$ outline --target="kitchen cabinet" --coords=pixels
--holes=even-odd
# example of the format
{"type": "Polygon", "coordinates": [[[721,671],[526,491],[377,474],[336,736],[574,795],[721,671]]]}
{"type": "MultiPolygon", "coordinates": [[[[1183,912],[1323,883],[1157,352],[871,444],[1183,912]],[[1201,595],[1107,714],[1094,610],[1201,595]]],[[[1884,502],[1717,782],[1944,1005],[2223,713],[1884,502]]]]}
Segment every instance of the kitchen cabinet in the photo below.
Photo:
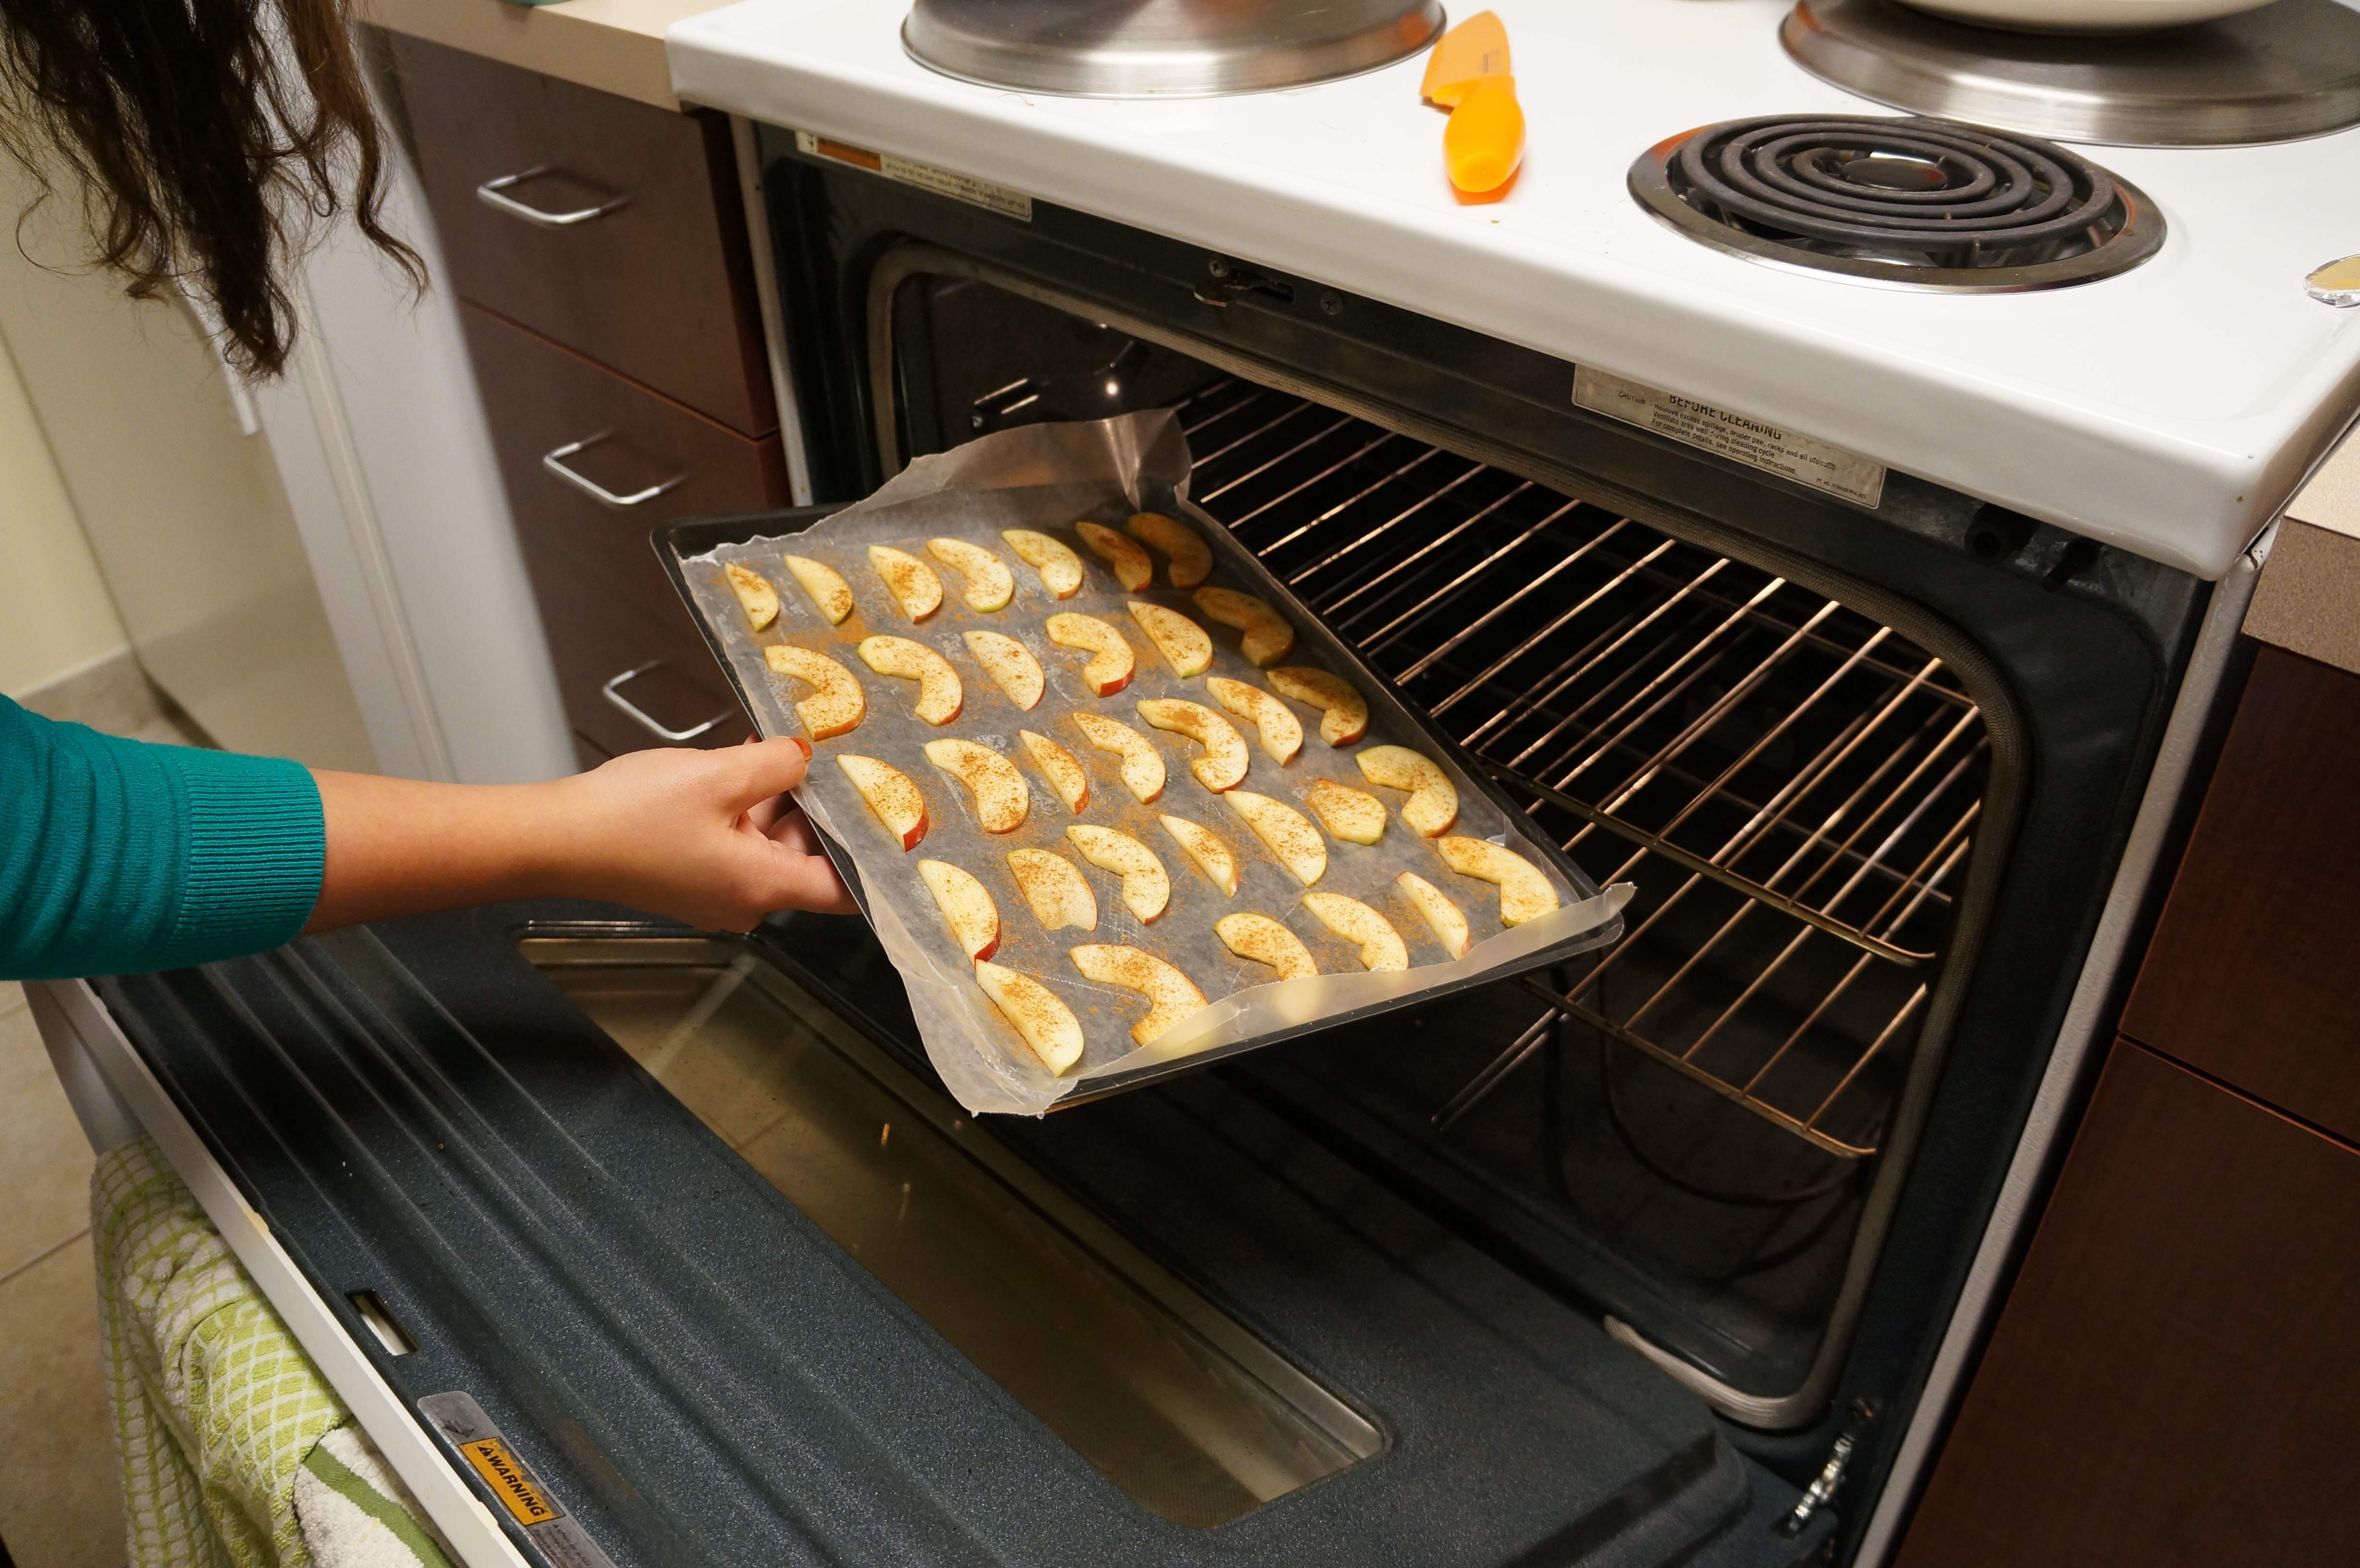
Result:
{"type": "Polygon", "coordinates": [[[2360,773],[2360,678],[2273,648],[2262,648],[2094,1095],[1897,1560],[1901,1568],[2013,1564],[2348,1563],[2360,1533],[2360,1490],[2349,1456],[2349,1412],[2360,1399],[2360,1366],[2348,1350],[2360,1270],[2360,929],[2350,914],[2351,889],[2360,885],[2360,825],[2351,810],[2351,780],[2360,773]]]}
{"type": "Polygon", "coordinates": [[[790,497],[727,120],[705,113],[676,114],[408,37],[391,40],[404,111],[462,319],[502,476],[582,763],[654,745],[734,745],[749,732],[729,687],[649,547],[651,529],[680,517],[784,506],[790,497]]]}

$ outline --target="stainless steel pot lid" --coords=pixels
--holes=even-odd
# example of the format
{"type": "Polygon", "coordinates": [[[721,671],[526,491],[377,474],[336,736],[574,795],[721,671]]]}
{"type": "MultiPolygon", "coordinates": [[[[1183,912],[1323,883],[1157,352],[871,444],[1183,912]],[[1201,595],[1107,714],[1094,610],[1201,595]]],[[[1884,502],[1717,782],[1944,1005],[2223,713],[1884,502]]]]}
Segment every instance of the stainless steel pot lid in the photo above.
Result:
{"type": "Polygon", "coordinates": [[[1373,70],[1422,50],[1444,29],[1440,0],[1328,0],[1315,5],[1294,0],[916,0],[901,31],[906,49],[920,62],[945,74],[986,84],[1048,93],[1103,97],[1201,96],[1298,86],[1373,70]]]}

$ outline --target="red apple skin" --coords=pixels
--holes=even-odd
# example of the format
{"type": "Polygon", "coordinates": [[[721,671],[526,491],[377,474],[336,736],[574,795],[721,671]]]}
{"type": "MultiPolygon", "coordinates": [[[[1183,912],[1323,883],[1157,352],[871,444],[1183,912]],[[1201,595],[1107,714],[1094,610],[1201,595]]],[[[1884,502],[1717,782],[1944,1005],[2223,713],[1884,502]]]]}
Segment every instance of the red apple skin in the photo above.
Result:
{"type": "Polygon", "coordinates": [[[925,836],[930,825],[929,818],[922,813],[918,821],[902,837],[901,846],[905,852],[916,846],[925,836]]]}

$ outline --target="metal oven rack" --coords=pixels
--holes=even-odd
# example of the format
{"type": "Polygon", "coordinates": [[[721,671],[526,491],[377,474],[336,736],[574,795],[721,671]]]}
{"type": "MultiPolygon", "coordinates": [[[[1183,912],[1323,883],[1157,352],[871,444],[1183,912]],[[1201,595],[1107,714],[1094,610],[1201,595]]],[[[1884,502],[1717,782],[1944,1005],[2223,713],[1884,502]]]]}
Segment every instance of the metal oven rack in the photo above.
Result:
{"type": "Polygon", "coordinates": [[[1835,1157],[1852,1161],[1875,1153],[1925,1007],[1983,795],[1990,748],[1982,714],[1943,665],[1887,626],[1798,585],[1503,472],[1283,393],[1229,379],[1176,405],[1196,458],[1191,495],[1470,750],[1601,881],[1635,881],[1625,941],[1554,987],[1528,979],[1546,1010],[1434,1114],[1442,1130],[1493,1091],[1568,1017],[1697,1082],[1835,1157]]]}

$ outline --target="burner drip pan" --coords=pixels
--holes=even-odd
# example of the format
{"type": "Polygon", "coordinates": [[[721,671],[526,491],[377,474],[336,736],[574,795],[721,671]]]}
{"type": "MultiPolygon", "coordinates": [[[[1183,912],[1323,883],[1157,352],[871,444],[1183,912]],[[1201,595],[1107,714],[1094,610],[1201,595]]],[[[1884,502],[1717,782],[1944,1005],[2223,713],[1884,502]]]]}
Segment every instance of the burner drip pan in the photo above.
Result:
{"type": "Polygon", "coordinates": [[[2030,137],[1944,120],[1829,115],[1769,117],[1722,123],[1667,139],[1639,158],[1628,177],[1633,194],[1657,217],[1691,238],[1750,260],[1893,287],[1963,292],[2013,292],[2079,284],[2118,273],[2154,255],[2165,237],[2164,222],[2138,189],[2063,148],[2030,137]]]}
{"type": "Polygon", "coordinates": [[[2105,145],[2167,147],[2237,146],[2308,138],[2360,124],[2360,14],[2335,0],[2283,0],[2212,21],[2134,33],[2095,36],[2017,32],[1953,22],[1888,0],[1800,0],[1780,27],[1784,48],[1806,70],[1841,88],[1904,111],[1956,117],[2037,135],[2105,145]]]}

